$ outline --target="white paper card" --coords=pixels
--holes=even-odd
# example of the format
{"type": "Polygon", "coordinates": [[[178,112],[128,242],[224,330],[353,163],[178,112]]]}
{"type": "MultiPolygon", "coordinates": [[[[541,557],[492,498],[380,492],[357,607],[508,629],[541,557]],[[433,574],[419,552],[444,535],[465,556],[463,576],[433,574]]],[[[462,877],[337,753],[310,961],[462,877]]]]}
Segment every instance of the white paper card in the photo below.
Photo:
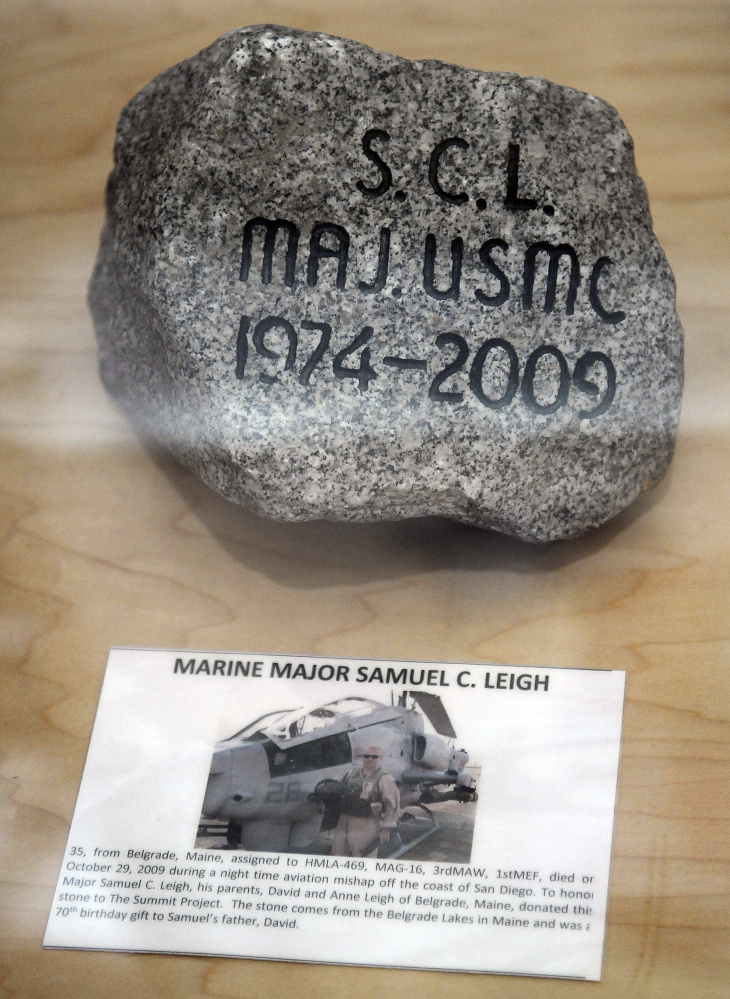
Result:
{"type": "Polygon", "coordinates": [[[625,675],[617,671],[340,659],[307,656],[129,649],[111,650],[91,743],[44,944],[53,947],[169,952],[600,980],[605,926],[625,675]]]}

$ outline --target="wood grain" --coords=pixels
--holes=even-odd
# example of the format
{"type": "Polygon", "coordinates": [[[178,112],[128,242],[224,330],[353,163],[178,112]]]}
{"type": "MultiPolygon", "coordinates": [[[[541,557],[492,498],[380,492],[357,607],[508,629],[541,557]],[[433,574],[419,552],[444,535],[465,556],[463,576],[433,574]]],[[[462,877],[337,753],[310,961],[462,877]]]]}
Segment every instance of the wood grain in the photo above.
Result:
{"type": "Polygon", "coordinates": [[[193,2],[28,2],[6,4],[0,13],[0,553],[2,688],[0,703],[0,997],[120,997],[369,997],[376,993],[528,999],[567,996],[716,999],[727,994],[730,867],[728,736],[730,533],[729,179],[730,139],[727,118],[728,30],[726,5],[702,0],[528,0],[524,2],[193,2]],[[610,524],[578,541],[537,548],[439,520],[377,525],[273,524],[225,502],[128,428],[97,382],[94,339],[83,299],[102,220],[101,204],[116,119],[122,106],[147,80],[235,25],[272,22],[344,35],[410,57],[435,57],[475,67],[539,75],[598,94],[617,106],[635,139],[638,164],[648,186],[657,233],[674,269],[687,341],[687,383],[676,458],[666,481],[610,524]],[[107,652],[111,644],[278,649],[333,654],[620,667],[630,674],[604,981],[598,984],[240,961],[41,950],[40,944],[79,783],[107,652]]]}

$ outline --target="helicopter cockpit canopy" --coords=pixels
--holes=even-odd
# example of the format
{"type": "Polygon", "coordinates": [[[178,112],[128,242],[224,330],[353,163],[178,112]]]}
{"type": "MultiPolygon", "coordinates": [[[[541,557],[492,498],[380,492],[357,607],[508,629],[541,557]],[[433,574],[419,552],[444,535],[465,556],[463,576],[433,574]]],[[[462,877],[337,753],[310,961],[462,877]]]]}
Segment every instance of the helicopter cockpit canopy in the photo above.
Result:
{"type": "Polygon", "coordinates": [[[349,697],[323,705],[303,714],[293,711],[274,720],[261,731],[277,742],[285,742],[295,738],[313,733],[325,728],[341,727],[338,723],[344,720],[359,721],[369,715],[383,711],[383,705],[365,698],[349,697]]]}
{"type": "Polygon", "coordinates": [[[376,724],[398,718],[400,713],[397,709],[366,698],[356,697],[346,697],[306,711],[299,708],[292,710],[271,712],[258,718],[224,742],[269,739],[280,747],[309,739],[315,735],[320,736],[351,731],[364,725],[376,724]]]}

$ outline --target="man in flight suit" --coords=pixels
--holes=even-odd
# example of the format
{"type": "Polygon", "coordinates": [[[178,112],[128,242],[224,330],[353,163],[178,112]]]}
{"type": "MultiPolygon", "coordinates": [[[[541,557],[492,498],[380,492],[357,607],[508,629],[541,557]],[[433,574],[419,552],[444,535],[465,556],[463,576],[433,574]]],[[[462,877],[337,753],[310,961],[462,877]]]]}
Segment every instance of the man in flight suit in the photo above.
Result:
{"type": "Polygon", "coordinates": [[[400,795],[394,779],[381,768],[382,752],[380,748],[372,746],[364,750],[362,767],[352,770],[344,777],[345,793],[342,800],[342,810],[335,830],[332,852],[333,856],[377,856],[377,846],[365,855],[366,848],[378,837],[381,843],[387,843],[396,825],[400,810],[400,795]]]}

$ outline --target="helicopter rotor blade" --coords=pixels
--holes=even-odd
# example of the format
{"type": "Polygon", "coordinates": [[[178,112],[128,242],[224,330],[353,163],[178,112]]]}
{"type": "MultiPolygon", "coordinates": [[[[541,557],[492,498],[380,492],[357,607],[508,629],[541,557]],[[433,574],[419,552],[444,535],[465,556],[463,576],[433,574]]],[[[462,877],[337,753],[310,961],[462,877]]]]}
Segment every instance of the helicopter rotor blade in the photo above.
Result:
{"type": "Polygon", "coordinates": [[[448,738],[456,738],[456,733],[446,710],[439,696],[421,691],[408,691],[410,695],[421,709],[430,722],[437,733],[448,738]]]}

